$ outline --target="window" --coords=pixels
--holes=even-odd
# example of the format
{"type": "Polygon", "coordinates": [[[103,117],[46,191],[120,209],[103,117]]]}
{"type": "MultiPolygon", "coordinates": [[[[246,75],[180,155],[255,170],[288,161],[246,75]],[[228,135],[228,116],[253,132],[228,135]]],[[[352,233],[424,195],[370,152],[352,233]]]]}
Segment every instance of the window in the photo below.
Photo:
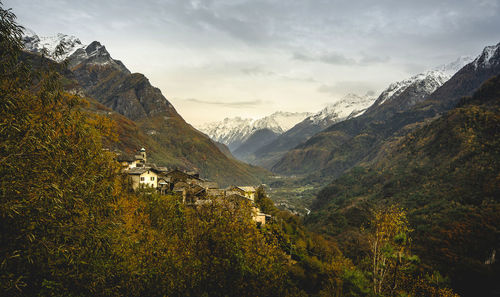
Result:
{"type": "Polygon", "coordinates": [[[140,180],[141,182],[145,180],[145,177],[140,177],[140,180]]]}
{"type": "Polygon", "coordinates": [[[155,179],[155,177],[151,177],[151,181],[154,181],[155,179]]]}

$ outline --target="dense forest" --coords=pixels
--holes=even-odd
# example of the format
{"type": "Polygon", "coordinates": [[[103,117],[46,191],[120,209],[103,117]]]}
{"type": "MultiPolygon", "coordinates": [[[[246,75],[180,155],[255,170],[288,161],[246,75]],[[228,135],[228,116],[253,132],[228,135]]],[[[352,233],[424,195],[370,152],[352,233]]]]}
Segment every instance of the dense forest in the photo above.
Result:
{"type": "Polygon", "coordinates": [[[494,260],[500,237],[500,175],[500,76],[488,80],[472,97],[463,98],[455,109],[409,134],[385,143],[385,147],[370,166],[355,168],[332,183],[320,192],[314,204],[315,213],[306,219],[309,227],[330,235],[337,239],[346,255],[354,259],[367,252],[360,228],[369,223],[372,209],[396,203],[407,210],[409,221],[414,230],[412,246],[414,251],[421,259],[423,267],[433,267],[449,277],[452,285],[458,292],[467,296],[495,296],[499,291],[500,264],[494,260]]]}
{"type": "MultiPolygon", "coordinates": [[[[108,145],[119,140],[113,120],[88,109],[90,99],[66,92],[64,79],[54,65],[34,65],[22,58],[21,27],[17,24],[13,13],[0,7],[0,274],[0,295],[5,296],[458,296],[450,287],[449,275],[468,276],[459,269],[477,269],[476,255],[488,258],[483,245],[498,240],[498,123],[498,93],[487,87],[475,97],[464,100],[462,107],[401,141],[404,145],[401,154],[413,155],[435,149],[456,140],[455,133],[443,144],[425,134],[449,123],[460,123],[455,130],[466,150],[463,155],[451,150],[449,154],[467,161],[460,166],[452,166],[452,162],[428,170],[440,179],[429,179],[422,192],[412,190],[409,179],[418,184],[414,174],[433,166],[429,157],[419,168],[406,163],[420,158],[395,158],[396,165],[385,165],[381,156],[380,169],[357,169],[324,190],[316,202],[317,215],[307,219],[308,229],[301,218],[277,209],[261,187],[254,201],[262,211],[272,215],[272,223],[258,226],[251,218],[251,204],[221,198],[197,207],[186,206],[176,195],[159,195],[148,188],[133,192],[108,145]],[[441,211],[432,213],[426,206],[431,191],[438,191],[442,198],[428,205],[441,211]],[[454,266],[463,252],[472,254],[469,266],[454,266]],[[492,146],[492,156],[480,153],[482,146],[492,146]],[[326,237],[309,231],[319,225],[326,237]],[[494,98],[495,105],[485,105],[482,98],[494,98]],[[459,195],[467,186],[472,196],[459,195]],[[333,214],[322,217],[322,209],[327,209],[333,214]],[[491,232],[478,232],[488,226],[491,232]]],[[[498,263],[484,274],[484,282],[498,274],[498,263]]]]}

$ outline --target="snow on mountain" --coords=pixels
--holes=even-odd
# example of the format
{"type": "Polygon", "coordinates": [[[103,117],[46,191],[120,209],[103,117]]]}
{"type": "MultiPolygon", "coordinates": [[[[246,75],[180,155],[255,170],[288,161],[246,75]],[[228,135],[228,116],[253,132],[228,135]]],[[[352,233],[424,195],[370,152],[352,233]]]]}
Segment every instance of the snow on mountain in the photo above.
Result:
{"type": "Polygon", "coordinates": [[[259,119],[251,119],[238,117],[232,118],[225,118],[223,121],[210,123],[198,128],[199,130],[207,134],[211,138],[216,141],[226,144],[232,151],[236,149],[256,131],[263,129],[268,129],[278,134],[282,134],[291,128],[297,123],[301,121],[305,118],[310,115],[310,113],[304,112],[300,113],[282,112],[275,112],[269,116],[259,119]]]}
{"type": "Polygon", "coordinates": [[[317,113],[306,118],[305,121],[309,121],[316,125],[325,126],[325,127],[337,122],[344,120],[348,118],[355,117],[361,115],[366,109],[372,105],[375,100],[373,96],[368,95],[360,96],[353,93],[348,94],[338,101],[334,103],[329,105],[317,113]]]}
{"type": "Polygon", "coordinates": [[[450,63],[439,66],[433,69],[433,70],[438,71],[445,74],[446,75],[450,78],[461,69],[466,65],[473,61],[474,57],[472,56],[461,56],[454,61],[450,63]]]}
{"type": "Polygon", "coordinates": [[[88,45],[82,43],[77,37],[60,33],[53,36],[46,37],[37,35],[35,32],[29,29],[25,29],[22,39],[26,50],[35,53],[44,53],[46,57],[58,62],[66,60],[70,63],[67,65],[71,68],[84,62],[88,64],[97,65],[107,65],[126,73],[131,73],[124,65],[120,60],[114,60],[104,46],[97,41],[94,41],[88,45]]]}
{"type": "MultiPolygon", "coordinates": [[[[287,131],[295,125],[306,117],[312,113],[302,112],[276,112],[271,115],[263,118],[257,121],[265,124],[267,128],[271,126],[279,127],[282,133],[287,131]]],[[[276,130],[270,129],[274,131],[276,130]]]]}
{"type": "Polygon", "coordinates": [[[79,49],[82,49],[86,47],[77,37],[60,33],[56,34],[58,35],[44,37],[38,35],[33,31],[29,29],[25,29],[24,33],[23,40],[25,47],[28,51],[33,52],[41,53],[45,48],[47,57],[58,62],[63,61],[74,53],[79,49]],[[59,50],[59,54],[55,52],[59,50]]]}
{"type": "Polygon", "coordinates": [[[452,77],[457,72],[463,67],[474,59],[470,56],[462,56],[453,62],[439,66],[433,69],[413,76],[408,79],[390,84],[388,88],[383,91],[373,106],[378,106],[386,102],[389,102],[400,95],[409,88],[414,88],[416,93],[417,92],[424,95],[429,95],[452,77]]]}
{"type": "Polygon", "coordinates": [[[491,68],[491,67],[500,63],[500,43],[496,44],[498,45],[489,46],[485,47],[482,53],[473,61],[475,68],[475,69],[482,68],[491,68]]]}

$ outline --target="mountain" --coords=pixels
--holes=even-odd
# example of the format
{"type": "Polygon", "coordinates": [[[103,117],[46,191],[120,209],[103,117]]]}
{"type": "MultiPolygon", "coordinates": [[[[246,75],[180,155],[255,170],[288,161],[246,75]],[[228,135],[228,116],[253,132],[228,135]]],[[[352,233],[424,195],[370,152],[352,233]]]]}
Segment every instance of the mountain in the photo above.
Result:
{"type": "Polygon", "coordinates": [[[251,134],[249,138],[244,141],[233,153],[238,159],[247,161],[252,154],[257,150],[263,146],[268,144],[274,140],[279,137],[280,134],[273,131],[273,130],[266,128],[260,129],[251,134]]]}
{"type": "Polygon", "coordinates": [[[222,186],[232,184],[259,184],[263,176],[267,175],[265,170],[239,162],[223,153],[213,141],[184,121],[169,101],[164,97],[159,89],[152,86],[149,81],[143,74],[130,72],[119,60],[113,59],[105,47],[97,41],[84,45],[75,38],[62,34],[51,37],[40,37],[28,31],[23,39],[27,50],[38,55],[44,46],[48,47],[46,57],[58,62],[64,57],[64,61],[70,72],[63,72],[67,80],[74,82],[71,86],[72,91],[89,97],[98,102],[91,103],[91,108],[100,113],[109,114],[116,122],[119,141],[114,148],[129,154],[144,146],[152,160],[160,165],[198,171],[202,176],[218,182],[222,186]],[[61,56],[54,55],[54,48],[60,48],[61,56]],[[66,46],[71,39],[75,46],[66,46]]]}
{"type": "MultiPolygon", "coordinates": [[[[485,82],[472,96],[461,99],[453,109],[402,137],[386,141],[376,157],[362,167],[354,168],[331,183],[318,194],[313,206],[312,214],[305,221],[311,229],[325,233],[338,239],[342,249],[353,258],[364,253],[365,240],[360,240],[360,228],[368,224],[371,209],[379,205],[390,205],[396,203],[407,210],[410,223],[415,229],[412,235],[412,249],[420,258],[424,265],[439,270],[442,275],[450,278],[453,289],[462,296],[494,296],[500,289],[497,279],[500,274],[500,262],[493,260],[495,252],[500,249],[500,185],[499,181],[500,159],[500,75],[485,82]]],[[[481,64],[493,70],[495,61],[490,64],[481,64]]],[[[481,68],[473,63],[468,70],[481,68]]]]}
{"type": "Polygon", "coordinates": [[[281,135],[273,141],[257,150],[251,163],[268,168],[270,168],[289,150],[301,143],[305,141],[310,137],[333,124],[351,118],[357,117],[365,112],[368,107],[372,105],[375,99],[371,95],[360,96],[353,94],[348,94],[338,101],[329,105],[317,113],[309,116],[289,130],[281,135]]]}
{"type": "Polygon", "coordinates": [[[468,62],[471,58],[460,58],[449,66],[445,66],[414,76],[407,80],[392,84],[378,97],[374,105],[367,110],[363,115],[335,124],[312,137],[306,142],[289,151],[271,170],[283,174],[313,174],[318,178],[329,178],[338,176],[355,165],[372,159],[385,140],[405,134],[426,120],[437,116],[453,107],[456,102],[463,96],[469,95],[483,82],[494,74],[498,69],[484,71],[480,69],[469,69],[473,63],[469,63],[447,80],[452,72],[462,64],[468,62]]]}
{"type": "Polygon", "coordinates": [[[281,134],[291,128],[297,123],[301,121],[305,118],[310,115],[310,113],[304,112],[297,112],[293,113],[289,112],[275,112],[275,113],[257,120],[239,117],[231,118],[225,118],[223,121],[210,123],[198,128],[215,141],[226,144],[229,148],[233,152],[255,133],[257,131],[263,129],[267,129],[271,131],[275,134],[281,134]]]}
{"type": "Polygon", "coordinates": [[[36,33],[29,29],[25,29],[23,40],[25,49],[31,52],[43,54],[47,57],[58,62],[62,62],[76,51],[86,47],[77,37],[60,33],[54,36],[45,37],[36,35],[36,33]]]}

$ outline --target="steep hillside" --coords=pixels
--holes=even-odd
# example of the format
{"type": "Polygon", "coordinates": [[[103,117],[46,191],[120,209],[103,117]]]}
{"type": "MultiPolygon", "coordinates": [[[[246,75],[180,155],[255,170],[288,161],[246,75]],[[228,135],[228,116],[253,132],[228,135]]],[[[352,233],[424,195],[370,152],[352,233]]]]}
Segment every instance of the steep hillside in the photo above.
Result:
{"type": "MultiPolygon", "coordinates": [[[[473,66],[477,62],[472,62],[464,67],[451,78],[439,87],[441,73],[434,71],[429,72],[424,76],[417,75],[407,87],[394,93],[391,86],[379,96],[376,104],[362,115],[331,126],[289,152],[273,167],[273,171],[283,174],[308,174],[313,173],[321,178],[329,178],[338,176],[348,169],[374,157],[381,146],[389,137],[404,135],[418,124],[437,116],[453,107],[460,98],[471,94],[480,84],[493,75],[500,73],[500,66],[494,62],[488,64],[480,63],[477,67],[473,66]],[[394,94],[389,98],[384,98],[387,92],[394,94]]],[[[494,55],[489,61],[496,60],[494,55]]],[[[482,58],[483,53],[475,61],[482,58]]]]}
{"type": "MultiPolygon", "coordinates": [[[[160,90],[152,86],[144,75],[137,73],[131,73],[119,60],[114,60],[104,46],[95,41],[87,46],[82,45],[72,52],[65,61],[69,68],[70,72],[64,72],[67,79],[76,82],[74,90],[94,99],[104,106],[123,116],[113,115],[117,123],[120,142],[118,148],[127,152],[132,151],[144,146],[150,152],[151,160],[159,164],[170,167],[179,167],[200,172],[202,176],[216,181],[222,185],[235,184],[258,184],[263,176],[268,175],[265,170],[245,164],[227,156],[205,135],[186,123],[166,98],[161,94],[160,90]]],[[[64,49],[64,39],[60,39],[58,44],[52,48],[64,49]]],[[[41,52],[40,48],[25,46],[33,52],[41,52]]],[[[47,57],[51,58],[55,55],[49,51],[47,57]]],[[[23,41],[36,39],[35,36],[29,39],[25,37],[23,41]]],[[[50,38],[53,42],[57,43],[58,38],[50,38]]]]}
{"type": "Polygon", "coordinates": [[[333,182],[318,194],[312,213],[307,219],[308,226],[341,239],[342,247],[353,259],[365,252],[363,241],[359,242],[360,227],[366,226],[370,212],[375,206],[397,203],[408,210],[411,224],[415,230],[413,234],[413,249],[425,265],[437,267],[442,274],[450,276],[453,288],[465,296],[493,296],[500,291],[498,280],[500,273],[500,263],[495,260],[495,252],[500,249],[500,75],[486,82],[471,98],[462,99],[457,107],[441,117],[405,136],[384,144],[383,148],[369,166],[355,168],[333,182]]]}
{"type": "Polygon", "coordinates": [[[348,94],[337,102],[329,105],[317,113],[309,116],[272,142],[255,151],[252,163],[253,164],[270,168],[288,151],[317,133],[335,123],[361,115],[376,99],[369,95],[359,96],[355,94],[348,94]]]}

